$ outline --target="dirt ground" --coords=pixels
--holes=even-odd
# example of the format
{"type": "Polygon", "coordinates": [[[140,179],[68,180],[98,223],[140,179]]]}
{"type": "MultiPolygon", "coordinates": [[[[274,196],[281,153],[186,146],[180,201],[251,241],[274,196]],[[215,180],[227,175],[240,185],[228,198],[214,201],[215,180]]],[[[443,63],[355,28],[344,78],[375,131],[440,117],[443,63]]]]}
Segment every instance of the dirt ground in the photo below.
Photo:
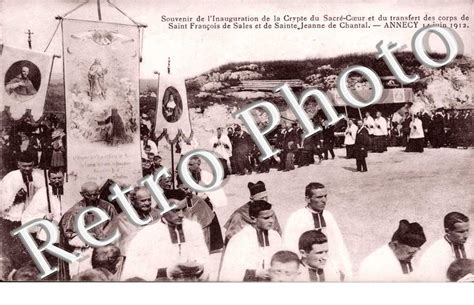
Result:
{"type": "MultiPolygon", "coordinates": [[[[453,149],[449,148],[433,149],[425,149],[424,153],[405,153],[401,147],[390,147],[387,152],[380,154],[370,153],[367,162],[369,171],[365,173],[355,172],[355,159],[345,159],[345,149],[335,149],[336,158],[288,172],[280,172],[273,169],[267,174],[254,174],[243,176],[230,176],[222,185],[228,199],[228,205],[216,209],[220,224],[224,225],[231,213],[249,200],[248,182],[264,181],[269,197],[283,229],[289,216],[292,212],[305,205],[304,196],[304,187],[311,182],[320,182],[326,185],[328,192],[328,200],[326,209],[333,213],[343,234],[356,274],[362,259],[383,244],[388,242],[401,219],[419,222],[423,227],[428,241],[422,249],[443,235],[443,216],[449,212],[458,211],[466,214],[474,220],[474,194],[472,186],[474,182],[474,149],[453,149]]],[[[216,280],[221,254],[211,254],[211,280],[216,280]]],[[[169,166],[170,154],[162,153],[164,165],[169,166]]],[[[162,146],[162,152],[167,149],[162,146]]]]}
{"type": "MultiPolygon", "coordinates": [[[[384,154],[369,154],[367,161],[369,171],[365,173],[355,172],[355,160],[345,159],[345,149],[336,149],[336,159],[325,161],[321,164],[300,168],[290,172],[280,172],[273,170],[268,174],[255,174],[244,176],[231,176],[223,186],[229,201],[227,206],[215,209],[222,227],[233,211],[248,200],[249,194],[246,183],[262,180],[266,185],[270,200],[283,228],[291,212],[305,205],[304,196],[304,187],[311,182],[320,182],[326,185],[328,192],[328,201],[326,209],[332,212],[338,222],[350,253],[355,273],[364,257],[380,246],[389,241],[393,233],[397,229],[399,220],[404,219],[418,222],[423,226],[427,239],[425,247],[443,235],[443,216],[449,212],[458,211],[466,214],[474,220],[474,193],[471,188],[474,183],[474,149],[452,149],[447,148],[435,149],[426,149],[424,153],[405,153],[401,147],[392,147],[384,154]]],[[[213,264],[218,263],[218,259],[213,255],[213,264]]]]}

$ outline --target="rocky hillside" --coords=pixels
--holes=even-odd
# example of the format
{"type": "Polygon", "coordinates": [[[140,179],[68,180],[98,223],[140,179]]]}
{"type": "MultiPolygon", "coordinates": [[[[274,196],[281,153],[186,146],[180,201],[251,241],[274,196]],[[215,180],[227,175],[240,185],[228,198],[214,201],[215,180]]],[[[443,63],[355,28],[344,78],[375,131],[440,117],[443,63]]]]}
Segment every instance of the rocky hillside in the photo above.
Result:
{"type": "MultiPolygon", "coordinates": [[[[264,99],[281,105],[282,100],[279,96],[267,91],[249,91],[239,85],[248,80],[277,80],[300,79],[303,83],[302,89],[311,87],[326,91],[331,91],[335,89],[337,76],[342,70],[352,65],[361,65],[371,68],[380,76],[392,76],[383,60],[376,60],[374,54],[350,54],[333,58],[292,61],[279,61],[235,63],[231,63],[217,68],[188,80],[187,79],[188,97],[192,106],[199,107],[206,107],[216,103],[229,105],[237,107],[257,99],[264,99]]],[[[429,69],[419,64],[411,52],[402,52],[395,55],[407,74],[418,74],[421,80],[413,84],[406,86],[412,88],[416,97],[416,101],[424,103],[428,109],[444,106],[448,108],[459,104],[472,103],[473,97],[473,74],[474,70],[473,59],[459,55],[451,64],[440,69],[429,69]]],[[[363,79],[355,75],[349,79],[349,87],[355,90],[369,88],[368,83],[363,79]]],[[[395,81],[383,82],[386,88],[400,87],[395,81]]],[[[437,54],[432,54],[432,58],[441,59],[445,55],[437,54]]]]}
{"type": "MultiPolygon", "coordinates": [[[[231,63],[218,67],[186,81],[189,106],[196,109],[197,113],[202,113],[209,107],[215,105],[225,105],[228,110],[236,109],[248,103],[258,99],[264,99],[277,105],[281,108],[285,107],[285,103],[279,94],[274,94],[270,91],[254,90],[247,90],[242,84],[249,81],[268,80],[284,80],[295,79],[300,81],[302,85],[297,92],[307,88],[317,88],[326,92],[334,90],[338,74],[344,69],[352,65],[362,65],[373,69],[380,76],[391,76],[391,73],[382,60],[376,60],[374,54],[350,54],[331,58],[324,58],[301,60],[231,63]]],[[[432,109],[438,107],[444,107],[449,108],[457,105],[473,103],[474,73],[473,59],[459,55],[451,64],[440,69],[429,69],[419,64],[411,52],[402,52],[395,55],[407,74],[419,74],[422,80],[404,87],[410,87],[414,90],[416,102],[423,104],[425,109],[432,109]]],[[[62,83],[57,81],[52,81],[48,89],[46,111],[64,114],[64,95],[62,83]]],[[[146,111],[156,107],[157,82],[153,79],[141,79],[140,84],[141,100],[141,110],[146,111]]],[[[361,77],[353,76],[349,81],[349,86],[355,90],[368,88],[368,84],[361,77]]],[[[392,80],[383,84],[387,88],[401,86],[392,80]]],[[[444,58],[442,54],[431,54],[435,58],[444,58]]],[[[315,107],[309,103],[308,107],[315,107]]]]}

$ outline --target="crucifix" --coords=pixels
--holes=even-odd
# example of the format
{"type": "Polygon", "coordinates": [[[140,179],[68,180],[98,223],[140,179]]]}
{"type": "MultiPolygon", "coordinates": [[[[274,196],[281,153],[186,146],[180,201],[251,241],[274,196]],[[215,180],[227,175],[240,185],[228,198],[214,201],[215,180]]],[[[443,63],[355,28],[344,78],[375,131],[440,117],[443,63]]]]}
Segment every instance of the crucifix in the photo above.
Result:
{"type": "Polygon", "coordinates": [[[28,35],[28,43],[29,49],[32,49],[32,44],[31,35],[35,34],[32,32],[31,31],[29,28],[27,32],[24,33],[28,35]]]}

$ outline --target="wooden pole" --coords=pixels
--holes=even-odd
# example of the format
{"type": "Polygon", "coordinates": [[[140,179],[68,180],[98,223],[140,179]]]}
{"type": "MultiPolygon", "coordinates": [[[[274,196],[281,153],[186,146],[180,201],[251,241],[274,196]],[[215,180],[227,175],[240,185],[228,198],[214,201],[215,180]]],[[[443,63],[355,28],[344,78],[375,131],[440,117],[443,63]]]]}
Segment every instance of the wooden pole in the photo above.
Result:
{"type": "Polygon", "coordinates": [[[99,21],[102,21],[101,11],[100,0],[97,0],[97,5],[98,17],[99,21]]]}
{"type": "MultiPolygon", "coordinates": [[[[50,213],[52,212],[51,208],[51,204],[49,190],[48,181],[48,177],[46,167],[42,170],[44,171],[44,175],[46,191],[47,201],[48,213],[50,213]]],[[[45,151],[43,147],[43,152],[41,153],[45,153],[45,151]]]]}
{"type": "Polygon", "coordinates": [[[171,143],[171,169],[172,183],[173,191],[175,188],[175,174],[174,157],[174,145],[175,144],[171,143]]]}

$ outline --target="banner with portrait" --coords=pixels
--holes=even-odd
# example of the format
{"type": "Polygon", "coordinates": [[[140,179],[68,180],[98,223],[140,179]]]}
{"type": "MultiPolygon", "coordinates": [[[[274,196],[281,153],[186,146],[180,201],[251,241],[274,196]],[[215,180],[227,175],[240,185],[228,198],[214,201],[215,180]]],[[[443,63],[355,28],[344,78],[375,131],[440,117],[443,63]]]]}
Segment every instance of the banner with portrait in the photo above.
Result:
{"type": "Polygon", "coordinates": [[[134,184],[141,176],[139,121],[139,31],[138,26],[66,19],[63,22],[63,43],[67,130],[68,186],[74,196],[79,197],[80,186],[87,181],[95,181],[100,187],[108,178],[118,183],[134,184]]]}
{"type": "Polygon", "coordinates": [[[32,117],[34,120],[38,120],[43,113],[53,60],[53,55],[25,49],[16,48],[4,45],[1,53],[0,74],[2,105],[3,110],[10,113],[13,119],[19,119],[24,116],[32,117]]]}
{"type": "Polygon", "coordinates": [[[160,75],[158,101],[156,120],[156,134],[159,135],[163,133],[165,128],[170,140],[174,140],[180,129],[187,138],[191,132],[191,127],[188,107],[187,96],[184,78],[166,74],[162,75],[160,75]]]}

